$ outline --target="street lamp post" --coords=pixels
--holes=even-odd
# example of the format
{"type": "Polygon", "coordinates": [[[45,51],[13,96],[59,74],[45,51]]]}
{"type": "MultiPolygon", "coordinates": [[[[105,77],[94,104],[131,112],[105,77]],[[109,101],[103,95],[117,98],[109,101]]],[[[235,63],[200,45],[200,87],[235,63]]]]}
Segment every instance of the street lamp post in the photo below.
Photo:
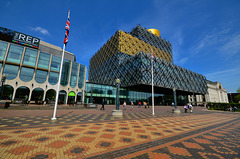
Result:
{"type": "Polygon", "coordinates": [[[177,103],[176,92],[176,88],[173,88],[174,102],[174,113],[180,113],[180,111],[177,107],[177,103]]]}
{"type": "Polygon", "coordinates": [[[0,100],[2,99],[3,89],[4,84],[6,80],[7,75],[5,74],[3,74],[1,81],[1,87],[0,100]]]}
{"type": "Polygon", "coordinates": [[[93,103],[92,95],[93,93],[93,85],[91,85],[91,92],[90,103],[93,103]]]}
{"type": "Polygon", "coordinates": [[[116,110],[119,110],[120,105],[119,98],[120,82],[120,79],[116,79],[116,110]]]}

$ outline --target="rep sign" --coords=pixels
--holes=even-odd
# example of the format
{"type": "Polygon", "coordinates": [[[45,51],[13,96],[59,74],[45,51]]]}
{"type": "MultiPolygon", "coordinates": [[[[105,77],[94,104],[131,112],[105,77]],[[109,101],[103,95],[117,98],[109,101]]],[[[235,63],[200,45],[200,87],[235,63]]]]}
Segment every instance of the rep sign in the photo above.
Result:
{"type": "Polygon", "coordinates": [[[30,36],[19,32],[17,32],[15,30],[12,41],[16,43],[24,45],[38,49],[40,41],[40,39],[35,37],[30,36]]]}

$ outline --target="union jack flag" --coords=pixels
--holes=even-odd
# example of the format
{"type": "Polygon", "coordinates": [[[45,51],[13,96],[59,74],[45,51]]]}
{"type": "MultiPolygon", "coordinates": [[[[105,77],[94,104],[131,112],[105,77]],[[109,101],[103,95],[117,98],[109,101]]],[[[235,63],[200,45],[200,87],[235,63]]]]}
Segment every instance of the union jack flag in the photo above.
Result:
{"type": "Polygon", "coordinates": [[[70,26],[70,19],[69,15],[70,17],[70,12],[69,10],[67,22],[65,28],[66,31],[65,32],[64,44],[66,45],[68,41],[69,32],[70,26]]]}

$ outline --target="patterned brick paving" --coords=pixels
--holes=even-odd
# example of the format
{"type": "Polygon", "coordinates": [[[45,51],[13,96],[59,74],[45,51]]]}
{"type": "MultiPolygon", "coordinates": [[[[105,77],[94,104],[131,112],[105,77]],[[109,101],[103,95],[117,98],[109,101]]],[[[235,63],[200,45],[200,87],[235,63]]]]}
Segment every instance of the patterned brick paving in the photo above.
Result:
{"type": "Polygon", "coordinates": [[[155,113],[157,114],[153,117],[150,110],[145,111],[145,108],[135,109],[131,112],[124,112],[124,118],[113,118],[109,111],[92,110],[92,113],[87,110],[58,110],[59,117],[56,123],[50,120],[51,114],[44,110],[38,111],[38,114],[33,115],[27,110],[23,110],[13,116],[13,110],[0,110],[0,120],[1,124],[0,135],[0,158],[27,158],[31,159],[44,158],[118,158],[158,158],[235,158],[239,158],[240,142],[240,113],[208,111],[199,108],[193,113],[183,113],[179,115],[172,114],[170,107],[157,107],[155,113]]]}

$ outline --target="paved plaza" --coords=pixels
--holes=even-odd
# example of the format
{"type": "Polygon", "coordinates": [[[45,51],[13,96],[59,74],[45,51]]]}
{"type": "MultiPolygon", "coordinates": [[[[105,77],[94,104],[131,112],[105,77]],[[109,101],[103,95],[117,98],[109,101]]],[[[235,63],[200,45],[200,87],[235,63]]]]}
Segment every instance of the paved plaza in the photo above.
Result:
{"type": "MultiPolygon", "coordinates": [[[[240,112],[230,112],[210,111],[200,107],[194,107],[194,112],[177,114],[172,113],[172,107],[168,106],[155,106],[155,115],[153,116],[151,107],[148,109],[135,107],[131,111],[128,105],[123,117],[113,117],[111,114],[115,106],[105,106],[105,110],[93,109],[61,109],[57,110],[57,114],[58,120],[54,121],[50,120],[54,110],[0,110],[0,158],[5,159],[37,159],[54,158],[58,159],[79,158],[105,159],[110,158],[119,158],[148,159],[152,158],[161,159],[191,158],[206,159],[225,158],[240,159],[240,112]]],[[[183,107],[178,108],[183,112],[183,107]]]]}

